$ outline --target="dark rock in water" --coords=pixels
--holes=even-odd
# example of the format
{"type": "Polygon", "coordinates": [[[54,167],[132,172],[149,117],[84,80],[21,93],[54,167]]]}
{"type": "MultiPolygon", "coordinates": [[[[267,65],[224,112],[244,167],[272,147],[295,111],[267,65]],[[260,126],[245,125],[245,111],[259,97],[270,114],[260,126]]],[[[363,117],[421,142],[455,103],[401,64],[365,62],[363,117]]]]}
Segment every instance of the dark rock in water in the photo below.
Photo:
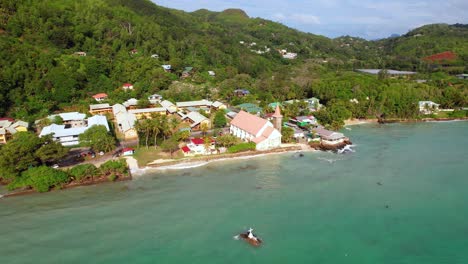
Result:
{"type": "Polygon", "coordinates": [[[344,142],[336,144],[330,145],[332,144],[328,144],[321,142],[312,142],[308,144],[312,147],[312,148],[324,151],[332,151],[337,152],[341,149],[348,145],[352,145],[352,142],[348,139],[347,138],[344,142]]]}
{"type": "Polygon", "coordinates": [[[301,153],[300,152],[299,157],[304,157],[304,155],[305,154],[301,153]]]}
{"type": "Polygon", "coordinates": [[[391,207],[389,205],[385,205],[385,208],[388,209],[391,207]]]}
{"type": "Polygon", "coordinates": [[[256,189],[262,189],[262,187],[260,186],[256,186],[256,189]]]}
{"type": "Polygon", "coordinates": [[[377,182],[377,185],[382,186],[380,185],[384,185],[380,182],[377,182]]]}

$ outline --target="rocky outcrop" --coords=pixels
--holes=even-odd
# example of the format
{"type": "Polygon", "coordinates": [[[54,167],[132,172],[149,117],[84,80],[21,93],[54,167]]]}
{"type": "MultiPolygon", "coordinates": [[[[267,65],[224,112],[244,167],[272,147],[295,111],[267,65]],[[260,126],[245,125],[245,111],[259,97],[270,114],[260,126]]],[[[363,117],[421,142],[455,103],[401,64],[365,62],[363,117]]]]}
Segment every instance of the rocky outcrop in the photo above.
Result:
{"type": "Polygon", "coordinates": [[[353,143],[348,139],[347,138],[344,142],[336,144],[328,144],[324,143],[321,141],[314,141],[309,143],[310,147],[316,149],[316,150],[329,151],[338,151],[338,150],[343,148],[347,145],[351,145],[353,143]]]}

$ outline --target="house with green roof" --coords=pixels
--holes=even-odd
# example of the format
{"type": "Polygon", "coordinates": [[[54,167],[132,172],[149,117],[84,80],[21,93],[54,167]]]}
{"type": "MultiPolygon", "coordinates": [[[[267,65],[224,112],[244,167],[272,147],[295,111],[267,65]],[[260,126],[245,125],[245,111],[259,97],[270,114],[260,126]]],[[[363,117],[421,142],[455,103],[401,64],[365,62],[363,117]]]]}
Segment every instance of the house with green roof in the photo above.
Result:
{"type": "Polygon", "coordinates": [[[258,114],[256,113],[261,113],[263,109],[257,105],[252,103],[245,103],[238,105],[235,107],[245,111],[249,113],[258,114]]]}

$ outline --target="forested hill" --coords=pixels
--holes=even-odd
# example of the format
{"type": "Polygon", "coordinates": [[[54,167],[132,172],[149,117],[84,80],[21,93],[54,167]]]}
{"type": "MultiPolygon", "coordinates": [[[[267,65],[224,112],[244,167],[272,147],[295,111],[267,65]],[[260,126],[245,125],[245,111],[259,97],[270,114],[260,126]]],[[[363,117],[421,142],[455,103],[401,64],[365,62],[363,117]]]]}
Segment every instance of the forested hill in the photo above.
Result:
{"type": "Polygon", "coordinates": [[[31,114],[58,109],[60,103],[66,103],[76,98],[82,98],[91,93],[110,91],[125,82],[131,82],[146,91],[155,87],[163,90],[168,83],[160,64],[171,64],[176,71],[182,71],[184,66],[191,66],[200,71],[213,70],[222,73],[227,68],[256,77],[265,72],[273,71],[282,65],[292,63],[282,59],[276,49],[284,49],[298,53],[301,58],[320,56],[325,57],[340,53],[334,50],[330,39],[297,31],[273,22],[257,18],[251,19],[239,10],[229,10],[219,13],[201,11],[190,13],[160,7],[147,0],[45,0],[41,1],[25,0],[6,0],[1,2],[0,35],[1,70],[0,101],[0,116],[15,106],[22,106],[12,110],[31,114]],[[83,50],[89,55],[81,59],[72,54],[83,50]],[[150,57],[154,54],[160,55],[158,60],[150,57]],[[270,52],[256,54],[268,48],[270,52]],[[136,48],[137,54],[129,53],[136,48]]]}
{"type": "MultiPolygon", "coordinates": [[[[141,98],[149,94],[167,90],[172,82],[179,79],[180,73],[188,66],[194,67],[197,74],[187,82],[198,84],[211,82],[215,87],[229,79],[238,86],[249,85],[258,87],[264,98],[289,99],[305,95],[312,78],[319,71],[368,67],[390,66],[385,61],[400,60],[390,52],[412,50],[396,40],[384,42],[371,42],[354,38],[350,44],[343,38],[333,40],[325,37],[298,31],[277,23],[259,18],[250,18],[243,10],[231,9],[220,12],[201,10],[190,13],[161,7],[147,0],[1,0],[0,8],[0,116],[8,115],[19,118],[31,119],[78,104],[87,105],[92,94],[102,92],[113,94],[113,98],[123,98],[129,95],[119,95],[119,87],[124,83],[133,83],[136,88],[135,97],[141,98]],[[277,50],[285,50],[299,54],[297,60],[283,59],[277,50]],[[170,64],[175,71],[169,74],[163,70],[162,64],[170,64]],[[207,70],[216,71],[216,78],[207,78],[207,70]],[[86,52],[87,56],[77,56],[76,52],[86,52]]],[[[466,28],[462,28],[461,39],[466,38],[466,28]]],[[[459,46],[465,47],[466,41],[459,46]]],[[[429,53],[425,49],[421,54],[429,53]]],[[[400,67],[412,67],[404,64],[400,67]]]]}

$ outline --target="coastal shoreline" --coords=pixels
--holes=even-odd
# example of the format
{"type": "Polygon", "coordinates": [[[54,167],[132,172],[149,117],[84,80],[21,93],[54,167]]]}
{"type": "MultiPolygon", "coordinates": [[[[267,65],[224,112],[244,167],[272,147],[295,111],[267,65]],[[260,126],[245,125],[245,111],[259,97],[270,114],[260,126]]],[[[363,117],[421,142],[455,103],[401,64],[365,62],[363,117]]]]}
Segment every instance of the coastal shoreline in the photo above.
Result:
{"type": "MultiPolygon", "coordinates": [[[[293,144],[280,148],[267,151],[251,151],[239,153],[208,156],[194,157],[177,160],[171,160],[167,162],[151,163],[142,168],[139,167],[137,161],[132,157],[125,157],[129,168],[130,175],[124,178],[120,178],[112,182],[106,179],[101,179],[80,183],[73,182],[63,186],[60,190],[74,188],[82,186],[95,185],[125,181],[130,181],[137,178],[142,177],[147,173],[153,171],[175,170],[179,170],[204,166],[210,163],[216,162],[247,159],[261,157],[271,155],[283,154],[297,152],[311,152],[318,151],[304,144],[293,144]]],[[[5,198],[33,194],[40,194],[36,191],[31,189],[25,190],[15,191],[8,193],[0,194],[0,198],[5,198]]]]}
{"type": "Polygon", "coordinates": [[[196,157],[178,160],[173,160],[166,162],[150,163],[146,166],[142,168],[131,168],[132,175],[136,176],[140,176],[150,171],[174,170],[178,170],[199,167],[204,166],[210,163],[224,161],[238,160],[261,157],[269,155],[273,155],[290,153],[297,152],[311,152],[318,151],[304,144],[296,144],[293,146],[289,146],[271,150],[267,151],[251,151],[239,153],[196,157]]]}
{"type": "Polygon", "coordinates": [[[356,125],[371,124],[381,124],[402,123],[410,123],[431,122],[440,122],[461,121],[468,121],[468,117],[463,117],[465,118],[433,118],[411,119],[385,119],[381,120],[377,119],[349,119],[344,121],[345,123],[344,127],[356,125]]]}
{"type": "MultiPolygon", "coordinates": [[[[83,186],[99,185],[101,184],[119,182],[132,180],[132,173],[130,170],[130,175],[126,177],[116,179],[115,181],[109,181],[109,180],[105,178],[101,178],[96,180],[81,182],[72,182],[65,185],[58,189],[56,190],[61,190],[70,189],[83,186]]],[[[26,195],[33,194],[38,194],[40,193],[33,189],[26,189],[28,190],[23,190],[8,192],[10,193],[0,194],[0,198],[6,198],[10,197],[26,195]]],[[[53,189],[48,192],[53,192],[54,190],[53,189]]]]}

